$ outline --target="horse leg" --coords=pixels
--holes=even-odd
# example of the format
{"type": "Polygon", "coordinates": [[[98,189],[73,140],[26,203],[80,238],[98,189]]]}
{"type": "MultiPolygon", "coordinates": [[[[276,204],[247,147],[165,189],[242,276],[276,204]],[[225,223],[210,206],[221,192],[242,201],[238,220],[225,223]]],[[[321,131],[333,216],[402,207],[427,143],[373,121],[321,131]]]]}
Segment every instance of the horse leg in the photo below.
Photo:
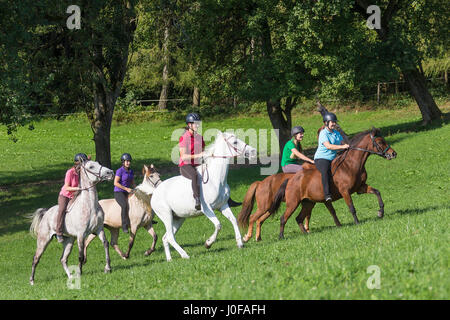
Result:
{"type": "Polygon", "coordinates": [[[105,256],[106,264],[104,270],[105,273],[107,273],[111,272],[110,260],[109,249],[109,244],[108,242],[103,228],[100,228],[98,232],[98,235],[103,244],[105,252],[105,256]]]}
{"type": "Polygon", "coordinates": [[[84,265],[87,261],[87,248],[88,246],[91,242],[96,236],[96,234],[91,234],[86,238],[84,248],[84,259],[83,263],[84,265]]]}
{"type": "Polygon", "coordinates": [[[315,205],[315,203],[310,201],[305,200],[303,201],[302,202],[302,208],[299,214],[296,218],[297,223],[303,233],[307,234],[309,229],[309,218],[307,222],[308,225],[307,230],[303,224],[303,220],[304,221],[306,217],[310,217],[311,216],[311,212],[315,205]]]}
{"type": "Polygon", "coordinates": [[[384,203],[381,197],[381,193],[376,189],[366,184],[365,184],[361,186],[362,187],[358,190],[358,194],[366,193],[375,194],[377,197],[379,205],[378,217],[381,218],[385,217],[384,216],[384,203]]]}
{"type": "Polygon", "coordinates": [[[261,228],[264,221],[270,216],[270,212],[266,211],[256,222],[256,235],[255,239],[257,242],[262,240],[261,237],[261,228]]]}
{"type": "Polygon", "coordinates": [[[325,205],[329,211],[332,216],[335,223],[337,227],[341,227],[342,226],[336,214],[336,212],[333,206],[332,207],[332,203],[328,201],[329,202],[325,202],[325,205]]]}
{"type": "Polygon", "coordinates": [[[151,220],[150,222],[146,228],[148,233],[152,236],[153,240],[151,247],[144,253],[145,256],[149,256],[151,253],[155,251],[155,248],[157,240],[157,236],[156,231],[155,233],[151,220]]]}
{"type": "Polygon", "coordinates": [[[253,215],[250,216],[248,229],[247,234],[243,237],[243,241],[246,242],[247,242],[251,239],[253,231],[253,227],[255,222],[259,217],[262,213],[260,209],[258,207],[256,211],[253,215]]]}
{"type": "Polygon", "coordinates": [[[79,265],[78,263],[79,269],[79,273],[81,276],[82,272],[82,267],[84,259],[84,239],[82,234],[79,234],[77,238],[78,249],[79,257],[79,265]]]}
{"type": "Polygon", "coordinates": [[[182,258],[188,259],[189,257],[185,251],[178,244],[175,239],[174,230],[177,231],[181,225],[184,221],[184,219],[179,219],[173,218],[172,214],[170,213],[171,218],[167,219],[161,219],[165,225],[166,229],[166,232],[162,239],[167,261],[171,261],[171,258],[169,244],[179,253],[182,258]]]}
{"type": "Polygon", "coordinates": [[[238,248],[242,248],[243,246],[242,238],[240,233],[236,218],[235,217],[233,213],[229,207],[227,203],[221,210],[222,214],[230,221],[233,226],[235,234],[235,237],[238,248]]]}
{"type": "Polygon", "coordinates": [[[125,259],[128,259],[132,248],[133,246],[136,234],[136,230],[134,233],[132,230],[130,231],[129,244],[128,249],[124,256],[125,259]]]}
{"type": "Polygon", "coordinates": [[[35,254],[33,258],[32,266],[32,270],[30,278],[30,284],[34,286],[34,277],[36,268],[40,260],[40,258],[50,242],[52,238],[52,235],[49,235],[45,236],[38,236],[37,241],[37,248],[35,254]]]}
{"type": "Polygon", "coordinates": [[[310,213],[306,215],[308,216],[306,216],[303,224],[305,229],[307,233],[310,233],[309,224],[311,216],[311,212],[308,212],[310,213]]]}
{"type": "Polygon", "coordinates": [[[206,206],[203,207],[203,212],[207,217],[214,225],[215,226],[215,230],[211,236],[206,240],[205,245],[206,248],[209,249],[215,241],[217,237],[219,230],[220,232],[221,226],[220,222],[218,219],[215,215],[213,211],[213,210],[206,206]]]}
{"type": "Polygon", "coordinates": [[[281,217],[280,220],[280,228],[279,239],[284,239],[284,228],[287,221],[292,214],[297,208],[299,206],[300,202],[292,203],[287,203],[285,212],[284,213],[281,217]]]}
{"type": "Polygon", "coordinates": [[[343,196],[344,200],[349,208],[350,211],[354,219],[355,224],[359,224],[359,221],[356,214],[356,210],[353,204],[353,202],[350,194],[346,191],[347,192],[341,192],[342,196],[343,196]]]}
{"type": "Polygon", "coordinates": [[[71,273],[67,265],[67,260],[72,250],[74,241],[74,238],[70,237],[68,238],[64,238],[63,247],[63,251],[60,261],[69,279],[72,277],[71,273]]]}
{"type": "Polygon", "coordinates": [[[111,245],[114,249],[119,255],[122,259],[126,260],[125,254],[121,251],[119,246],[118,243],[119,232],[119,228],[115,228],[109,227],[108,229],[110,230],[111,238],[111,245]]]}

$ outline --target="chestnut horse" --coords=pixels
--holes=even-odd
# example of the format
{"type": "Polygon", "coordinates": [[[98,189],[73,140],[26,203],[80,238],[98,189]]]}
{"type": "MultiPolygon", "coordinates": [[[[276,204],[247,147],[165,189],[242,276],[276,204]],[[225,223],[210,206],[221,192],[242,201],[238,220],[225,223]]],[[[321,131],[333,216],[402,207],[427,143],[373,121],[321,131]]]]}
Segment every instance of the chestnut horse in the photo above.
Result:
{"type": "MultiPolygon", "coordinates": [[[[267,177],[261,181],[256,181],[251,184],[245,196],[240,214],[238,216],[238,223],[241,228],[249,227],[247,234],[243,237],[243,241],[246,242],[251,239],[253,231],[253,226],[256,220],[256,241],[261,241],[261,229],[262,223],[266,220],[269,215],[268,210],[272,204],[275,195],[284,181],[289,179],[294,176],[294,173],[278,173],[267,177]],[[257,204],[257,209],[255,213],[251,215],[254,205],[255,199],[257,204]]],[[[308,216],[305,223],[305,227],[308,228],[309,219],[308,216]]]]}
{"type": "MultiPolygon", "coordinates": [[[[380,208],[377,215],[381,218],[384,216],[384,203],[378,190],[366,184],[367,177],[367,173],[365,169],[365,164],[369,155],[376,154],[390,160],[396,157],[397,153],[387,144],[385,140],[381,135],[379,129],[373,128],[372,129],[358,134],[351,139],[350,144],[350,148],[346,150],[333,160],[331,167],[332,177],[330,183],[330,190],[332,194],[332,202],[343,197],[357,225],[359,223],[351,196],[352,193],[357,192],[358,194],[369,193],[377,195],[380,208]]],[[[296,220],[303,234],[307,232],[303,224],[305,217],[310,216],[312,210],[317,202],[324,202],[332,214],[336,224],[340,227],[340,223],[337,218],[331,202],[327,203],[324,200],[324,196],[320,173],[315,166],[311,165],[298,172],[290,179],[282,184],[275,197],[273,204],[269,209],[269,214],[272,215],[279,207],[284,197],[286,204],[286,209],[280,220],[280,230],[279,239],[284,238],[284,226],[289,218],[301,202],[302,208],[296,220]]]]}

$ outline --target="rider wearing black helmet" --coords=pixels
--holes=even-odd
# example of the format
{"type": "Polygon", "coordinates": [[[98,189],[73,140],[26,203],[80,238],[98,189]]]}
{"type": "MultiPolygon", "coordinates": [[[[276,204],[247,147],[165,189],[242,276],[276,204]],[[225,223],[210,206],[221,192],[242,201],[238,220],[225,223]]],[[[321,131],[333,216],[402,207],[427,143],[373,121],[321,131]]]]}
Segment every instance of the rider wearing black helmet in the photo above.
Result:
{"type": "Polygon", "coordinates": [[[114,197],[117,202],[121,208],[122,228],[125,233],[128,233],[128,229],[130,226],[130,222],[128,212],[129,207],[128,204],[128,195],[136,186],[134,180],[134,172],[131,168],[131,164],[132,158],[129,153],[123,153],[121,157],[122,166],[116,172],[114,182],[114,197]]]}
{"type": "Polygon", "coordinates": [[[205,143],[202,136],[197,133],[201,119],[198,113],[189,113],[186,117],[186,126],[184,134],[180,137],[179,142],[180,158],[179,160],[180,174],[185,177],[191,180],[191,184],[195,201],[195,206],[196,210],[201,210],[200,197],[200,188],[198,183],[198,179],[196,167],[202,163],[198,160],[202,158],[205,145],[205,143]]]}
{"type": "Polygon", "coordinates": [[[58,197],[58,211],[56,223],[56,235],[58,242],[64,242],[63,234],[64,230],[63,229],[65,216],[68,204],[70,200],[74,198],[74,192],[79,191],[79,177],[80,167],[82,162],[90,160],[86,154],[82,153],[77,153],[74,157],[74,163],[73,167],[68,170],[65,175],[64,185],[62,187],[58,197]]]}
{"type": "Polygon", "coordinates": [[[329,184],[331,176],[331,162],[336,156],[337,150],[344,150],[350,147],[348,144],[341,145],[343,138],[341,134],[336,130],[337,118],[334,113],[327,112],[323,116],[324,125],[319,134],[318,144],[319,145],[314,157],[314,160],[317,168],[320,172],[322,177],[322,182],[324,194],[324,198],[327,202],[332,200],[332,196],[330,191],[329,184]]]}
{"type": "Polygon", "coordinates": [[[302,167],[299,162],[299,159],[314,164],[314,161],[302,154],[301,142],[303,138],[305,131],[303,127],[299,126],[294,126],[291,130],[291,138],[285,145],[283,149],[281,164],[283,172],[286,173],[294,173],[302,169],[302,167]]]}

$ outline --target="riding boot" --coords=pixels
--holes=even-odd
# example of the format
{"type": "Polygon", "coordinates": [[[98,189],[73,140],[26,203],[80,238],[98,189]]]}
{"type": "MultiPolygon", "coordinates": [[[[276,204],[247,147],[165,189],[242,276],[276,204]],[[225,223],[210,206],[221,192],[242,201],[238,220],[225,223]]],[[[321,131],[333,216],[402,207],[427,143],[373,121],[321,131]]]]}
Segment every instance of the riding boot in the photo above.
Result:
{"type": "Polygon", "coordinates": [[[195,209],[197,210],[201,210],[201,206],[200,199],[199,197],[194,197],[195,201],[195,209]]]}

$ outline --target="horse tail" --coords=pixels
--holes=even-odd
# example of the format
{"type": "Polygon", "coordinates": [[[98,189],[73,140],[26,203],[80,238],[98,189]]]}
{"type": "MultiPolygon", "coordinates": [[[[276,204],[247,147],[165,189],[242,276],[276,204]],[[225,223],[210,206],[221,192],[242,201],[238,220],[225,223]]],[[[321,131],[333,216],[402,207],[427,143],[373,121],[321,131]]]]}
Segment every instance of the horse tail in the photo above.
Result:
{"type": "Polygon", "coordinates": [[[268,211],[270,212],[269,216],[271,216],[276,212],[277,212],[285,196],[285,192],[289,179],[285,179],[287,180],[284,180],[279,189],[275,195],[273,202],[268,211]]]}
{"type": "Polygon", "coordinates": [[[40,225],[40,223],[44,215],[48,210],[48,208],[39,208],[32,214],[28,217],[32,220],[31,225],[29,230],[32,235],[37,236],[38,234],[38,229],[40,225]]]}
{"type": "Polygon", "coordinates": [[[262,181],[257,181],[253,183],[252,183],[247,192],[244,198],[244,199],[241,211],[238,216],[238,223],[241,228],[247,228],[249,224],[249,217],[254,207],[255,195],[257,188],[261,182],[262,181]]]}

